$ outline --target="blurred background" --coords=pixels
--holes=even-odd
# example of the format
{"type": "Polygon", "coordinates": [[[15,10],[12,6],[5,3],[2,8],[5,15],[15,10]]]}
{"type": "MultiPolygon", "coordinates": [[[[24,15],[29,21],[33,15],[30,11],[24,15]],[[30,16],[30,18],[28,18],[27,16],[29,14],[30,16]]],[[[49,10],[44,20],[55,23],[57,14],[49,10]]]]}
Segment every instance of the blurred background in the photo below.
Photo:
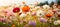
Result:
{"type": "Polygon", "coordinates": [[[26,2],[27,5],[31,4],[35,4],[35,2],[39,2],[38,3],[47,1],[49,3],[53,2],[51,1],[56,2],[58,0],[0,0],[0,6],[4,6],[14,4],[18,4],[22,5],[21,1],[22,2],[26,2]]]}

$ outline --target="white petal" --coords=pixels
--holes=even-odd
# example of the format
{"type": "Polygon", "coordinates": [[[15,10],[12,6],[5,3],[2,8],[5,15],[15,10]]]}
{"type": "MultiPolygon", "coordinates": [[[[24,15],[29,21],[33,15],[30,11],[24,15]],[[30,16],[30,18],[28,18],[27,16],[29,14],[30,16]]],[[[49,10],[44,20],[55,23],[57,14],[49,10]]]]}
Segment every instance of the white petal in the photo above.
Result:
{"type": "Polygon", "coordinates": [[[19,16],[22,17],[26,17],[28,15],[23,13],[19,16]]]}

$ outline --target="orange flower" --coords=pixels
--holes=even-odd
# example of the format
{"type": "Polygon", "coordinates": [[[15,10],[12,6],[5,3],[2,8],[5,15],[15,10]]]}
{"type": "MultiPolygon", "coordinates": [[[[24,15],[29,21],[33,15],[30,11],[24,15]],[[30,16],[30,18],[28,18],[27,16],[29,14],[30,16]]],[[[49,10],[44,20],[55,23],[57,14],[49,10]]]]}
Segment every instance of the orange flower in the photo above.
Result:
{"type": "Polygon", "coordinates": [[[13,27],[15,27],[14,23],[12,26],[13,27]]]}
{"type": "Polygon", "coordinates": [[[46,13],[46,17],[52,17],[53,14],[49,14],[51,13],[47,14],[46,13]]]}
{"type": "Polygon", "coordinates": [[[22,4],[25,4],[25,2],[22,2],[22,4]]]}
{"type": "Polygon", "coordinates": [[[23,12],[28,12],[30,9],[30,7],[28,6],[24,6],[22,9],[23,12]]]}

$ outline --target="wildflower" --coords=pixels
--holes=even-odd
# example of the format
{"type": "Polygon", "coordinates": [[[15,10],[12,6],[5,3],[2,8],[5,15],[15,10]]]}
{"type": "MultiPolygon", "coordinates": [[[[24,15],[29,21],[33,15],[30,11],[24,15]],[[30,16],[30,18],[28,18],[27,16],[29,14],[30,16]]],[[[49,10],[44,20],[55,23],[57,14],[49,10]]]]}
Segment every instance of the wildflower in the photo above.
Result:
{"type": "Polygon", "coordinates": [[[23,12],[29,12],[30,8],[29,6],[24,6],[22,9],[23,12]]]}
{"type": "Polygon", "coordinates": [[[43,18],[38,19],[41,21],[39,22],[47,22],[47,19],[43,18]]]}
{"type": "Polygon", "coordinates": [[[54,15],[49,13],[45,15],[47,16],[45,17],[52,17],[54,15]]]}
{"type": "Polygon", "coordinates": [[[42,10],[38,10],[36,14],[38,16],[43,16],[45,12],[42,10]]]}
{"type": "Polygon", "coordinates": [[[13,12],[15,13],[20,12],[20,8],[19,7],[15,7],[14,9],[13,7],[13,12]]]}
{"type": "Polygon", "coordinates": [[[32,21],[29,21],[29,25],[34,26],[36,26],[36,22],[32,21]]]}
{"type": "Polygon", "coordinates": [[[22,17],[22,18],[27,16],[27,14],[23,13],[19,16],[21,17],[22,17]]]}
{"type": "Polygon", "coordinates": [[[60,20],[56,20],[58,21],[54,21],[54,25],[56,25],[60,24],[60,20]]]}
{"type": "Polygon", "coordinates": [[[0,18],[1,23],[2,22],[5,22],[6,19],[4,18],[0,18]]]}
{"type": "Polygon", "coordinates": [[[36,15],[36,12],[32,12],[31,14],[32,16],[36,15]]]}

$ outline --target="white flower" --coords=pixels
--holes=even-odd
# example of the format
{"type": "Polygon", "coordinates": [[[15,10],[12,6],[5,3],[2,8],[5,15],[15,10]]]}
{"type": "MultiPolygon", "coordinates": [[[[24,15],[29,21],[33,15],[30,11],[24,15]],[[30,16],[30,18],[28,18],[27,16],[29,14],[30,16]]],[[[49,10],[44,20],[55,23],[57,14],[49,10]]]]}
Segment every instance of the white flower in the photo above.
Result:
{"type": "Polygon", "coordinates": [[[37,16],[41,16],[44,15],[45,12],[42,10],[38,10],[36,14],[37,16]]]}
{"type": "Polygon", "coordinates": [[[22,17],[22,18],[27,16],[27,14],[23,13],[19,16],[21,17],[22,17]]]}
{"type": "Polygon", "coordinates": [[[49,9],[50,8],[49,5],[43,5],[44,10],[45,9],[49,9]]]}
{"type": "Polygon", "coordinates": [[[54,25],[56,25],[60,24],[60,20],[56,20],[58,21],[54,21],[54,25]]]}

